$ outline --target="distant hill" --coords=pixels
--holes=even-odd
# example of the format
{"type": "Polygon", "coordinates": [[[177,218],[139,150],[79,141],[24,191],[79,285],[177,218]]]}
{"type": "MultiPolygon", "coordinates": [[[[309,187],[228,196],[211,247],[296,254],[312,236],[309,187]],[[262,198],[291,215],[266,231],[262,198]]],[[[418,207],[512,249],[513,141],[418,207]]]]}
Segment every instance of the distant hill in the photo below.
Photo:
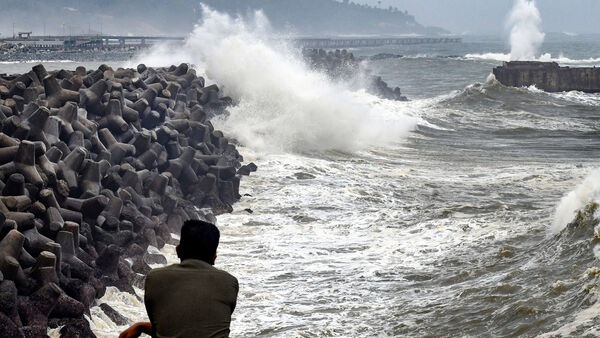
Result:
{"type": "Polygon", "coordinates": [[[318,35],[361,34],[408,34],[412,33],[421,34],[440,34],[448,32],[440,28],[424,27],[417,22],[413,16],[406,12],[393,7],[383,8],[372,7],[351,2],[347,0],[341,2],[332,0],[204,0],[203,2],[213,8],[229,13],[246,13],[250,10],[262,9],[269,19],[273,27],[279,30],[291,31],[299,34],[318,35]]]}
{"type": "MultiPolygon", "coordinates": [[[[10,36],[14,33],[31,31],[34,35],[51,34],[72,35],[101,33],[110,34],[181,35],[190,32],[201,16],[201,8],[198,0],[63,0],[45,1],[23,0],[0,0],[3,18],[0,22],[0,37],[10,36]]],[[[275,30],[301,35],[319,35],[373,34],[382,35],[419,34],[433,35],[447,33],[442,28],[423,27],[407,12],[391,7],[385,9],[356,4],[347,0],[342,1],[328,0],[201,0],[210,7],[233,15],[245,15],[259,9],[263,10],[275,30]]]]}

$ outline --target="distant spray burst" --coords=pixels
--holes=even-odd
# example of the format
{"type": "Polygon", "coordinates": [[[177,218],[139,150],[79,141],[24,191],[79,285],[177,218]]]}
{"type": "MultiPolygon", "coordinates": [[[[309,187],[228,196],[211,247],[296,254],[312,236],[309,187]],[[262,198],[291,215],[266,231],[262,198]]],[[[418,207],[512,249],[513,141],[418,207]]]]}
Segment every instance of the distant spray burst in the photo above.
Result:
{"type": "Polygon", "coordinates": [[[516,0],[508,18],[507,25],[510,29],[510,43],[511,47],[510,60],[531,60],[536,58],[545,36],[541,29],[541,17],[534,0],[516,0]]]}

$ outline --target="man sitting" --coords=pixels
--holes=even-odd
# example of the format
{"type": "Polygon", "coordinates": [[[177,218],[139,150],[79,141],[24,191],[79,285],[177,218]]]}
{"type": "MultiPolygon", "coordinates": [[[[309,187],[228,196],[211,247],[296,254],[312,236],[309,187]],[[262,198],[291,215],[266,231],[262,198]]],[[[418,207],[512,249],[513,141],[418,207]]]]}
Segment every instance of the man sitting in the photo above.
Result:
{"type": "Polygon", "coordinates": [[[216,226],[207,222],[195,220],[188,220],[182,225],[180,240],[176,250],[181,263],[151,270],[146,277],[145,286],[145,304],[150,322],[142,322],[134,324],[122,333],[119,338],[139,337],[143,333],[158,337],[229,337],[231,316],[235,308],[239,286],[236,278],[228,273],[213,267],[217,254],[216,254],[220,233],[216,226]]]}

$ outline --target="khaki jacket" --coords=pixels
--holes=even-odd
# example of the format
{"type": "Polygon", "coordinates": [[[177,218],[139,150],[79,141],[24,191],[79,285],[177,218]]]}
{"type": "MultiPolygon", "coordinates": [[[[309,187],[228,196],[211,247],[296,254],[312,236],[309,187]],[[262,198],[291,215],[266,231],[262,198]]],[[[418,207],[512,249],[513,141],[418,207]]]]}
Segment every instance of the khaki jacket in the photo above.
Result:
{"type": "Polygon", "coordinates": [[[145,283],[145,306],[156,337],[164,338],[179,337],[192,337],[196,338],[207,337],[229,337],[231,316],[235,308],[239,287],[237,279],[230,274],[200,260],[189,259],[183,261],[179,264],[175,264],[162,268],[154,269],[148,273],[145,283]]]}

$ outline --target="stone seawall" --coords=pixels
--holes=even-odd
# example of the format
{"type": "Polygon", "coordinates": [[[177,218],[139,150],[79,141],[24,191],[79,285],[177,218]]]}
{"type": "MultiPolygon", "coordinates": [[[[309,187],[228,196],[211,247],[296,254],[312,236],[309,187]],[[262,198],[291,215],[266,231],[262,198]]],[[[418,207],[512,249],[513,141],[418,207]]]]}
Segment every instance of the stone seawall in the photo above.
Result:
{"type": "Polygon", "coordinates": [[[573,68],[567,67],[560,67],[557,63],[553,62],[521,61],[511,61],[493,69],[493,73],[498,81],[506,86],[521,87],[534,85],[539,89],[550,92],[577,91],[592,93],[600,92],[600,68],[590,67],[573,68]]]}
{"type": "MultiPolygon", "coordinates": [[[[78,69],[49,72],[40,63],[27,73],[16,75],[0,74],[0,337],[45,337],[48,327],[61,327],[61,337],[95,337],[84,317],[103,295],[107,286],[114,286],[123,291],[133,292],[133,286],[141,287],[151,264],[166,264],[166,258],[147,249],[151,247],[159,248],[172,241],[170,233],[177,233],[185,219],[202,219],[214,221],[214,214],[232,211],[230,206],[239,199],[240,177],[256,170],[255,164],[241,165],[243,159],[229,139],[211,125],[210,117],[223,113],[232,100],[224,95],[215,84],[209,85],[187,64],[165,68],[150,68],[142,64],[135,69],[113,69],[103,64],[97,70],[78,69]]],[[[101,307],[107,314],[112,310],[105,304],[101,307]]]]}

